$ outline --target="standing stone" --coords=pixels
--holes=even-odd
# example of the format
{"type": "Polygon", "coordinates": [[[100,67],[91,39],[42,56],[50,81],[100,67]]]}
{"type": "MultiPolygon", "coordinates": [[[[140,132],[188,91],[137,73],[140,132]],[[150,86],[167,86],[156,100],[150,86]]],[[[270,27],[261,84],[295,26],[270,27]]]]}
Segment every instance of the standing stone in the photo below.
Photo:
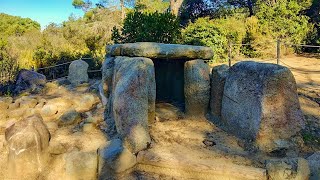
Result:
{"type": "Polygon", "coordinates": [[[50,134],[46,126],[43,122],[41,116],[32,116],[24,120],[18,121],[6,129],[5,136],[8,143],[9,151],[8,163],[8,167],[10,172],[10,177],[15,178],[19,178],[24,177],[27,179],[35,179],[43,169],[46,163],[47,159],[47,155],[46,151],[49,144],[50,134]]]}
{"type": "Polygon", "coordinates": [[[125,141],[132,152],[136,153],[146,148],[151,141],[148,127],[149,121],[155,118],[155,91],[155,77],[154,66],[152,60],[147,58],[139,58],[117,57],[115,61],[112,90],[112,101],[113,117],[115,121],[117,131],[125,141]]]}
{"type": "Polygon", "coordinates": [[[79,85],[79,84],[88,82],[88,68],[89,66],[85,61],[81,60],[75,60],[77,61],[73,61],[69,66],[69,70],[68,79],[71,83],[73,85],[79,85]]]}
{"type": "Polygon", "coordinates": [[[292,145],[290,138],[295,135],[304,127],[304,118],[300,106],[297,93],[296,82],[290,70],[285,67],[273,64],[267,64],[247,61],[238,63],[231,67],[225,83],[224,94],[222,102],[222,117],[228,130],[239,137],[254,141],[261,150],[268,152],[282,148],[288,148],[292,145]]]}
{"type": "Polygon", "coordinates": [[[310,171],[307,160],[306,160],[302,158],[293,158],[291,159],[283,159],[267,160],[266,162],[266,166],[268,178],[270,180],[308,180],[310,175],[310,171]]]}
{"type": "Polygon", "coordinates": [[[209,106],[210,92],[210,74],[209,65],[205,64],[203,60],[194,60],[190,61],[185,62],[185,69],[184,75],[185,83],[184,87],[185,97],[185,110],[187,115],[190,116],[199,116],[204,117],[206,114],[209,106]]]}
{"type": "Polygon", "coordinates": [[[106,58],[106,59],[102,65],[102,84],[103,94],[106,99],[106,101],[107,105],[105,106],[104,119],[108,127],[107,126],[107,131],[106,133],[111,137],[115,135],[116,131],[115,123],[113,115],[113,103],[112,90],[114,70],[114,63],[115,58],[113,57],[109,57],[111,58],[106,58]]]}
{"type": "Polygon", "coordinates": [[[212,69],[211,84],[211,88],[210,107],[211,113],[212,115],[217,117],[221,117],[221,113],[222,101],[224,89],[225,81],[228,75],[228,73],[229,67],[226,65],[219,65],[221,66],[217,66],[212,69]]]}

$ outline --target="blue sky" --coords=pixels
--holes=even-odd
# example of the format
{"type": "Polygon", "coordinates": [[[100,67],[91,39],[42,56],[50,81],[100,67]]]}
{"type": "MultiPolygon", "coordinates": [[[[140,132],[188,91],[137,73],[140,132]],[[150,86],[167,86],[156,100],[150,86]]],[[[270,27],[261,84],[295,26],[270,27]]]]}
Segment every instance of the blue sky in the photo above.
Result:
{"type": "Polygon", "coordinates": [[[82,16],[83,13],[82,10],[76,9],[72,6],[72,0],[0,0],[0,13],[4,13],[17,16],[26,17],[30,18],[40,23],[43,30],[50,22],[59,23],[69,19],[67,18],[72,14],[78,16],[82,16]]]}

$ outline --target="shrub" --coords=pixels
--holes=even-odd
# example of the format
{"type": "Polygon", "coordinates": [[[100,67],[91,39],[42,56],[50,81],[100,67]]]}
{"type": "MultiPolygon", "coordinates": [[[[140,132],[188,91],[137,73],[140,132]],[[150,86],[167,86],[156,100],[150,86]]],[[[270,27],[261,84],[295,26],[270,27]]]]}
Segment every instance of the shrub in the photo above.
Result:
{"type": "MultiPolygon", "coordinates": [[[[238,19],[234,17],[227,17],[229,18],[224,18],[213,20],[208,19],[210,18],[200,18],[193,23],[190,23],[182,32],[182,41],[187,44],[194,45],[198,45],[207,46],[212,48],[214,52],[214,56],[213,60],[220,62],[226,61],[228,57],[228,42],[241,43],[243,38],[245,35],[245,30],[243,21],[238,19]]],[[[236,47],[233,53],[239,53],[239,47],[236,47]]]]}
{"type": "Polygon", "coordinates": [[[113,28],[112,36],[112,40],[117,43],[147,42],[172,43],[177,42],[180,35],[180,29],[178,20],[175,16],[170,13],[157,13],[159,12],[147,13],[139,12],[135,11],[135,12],[128,13],[124,21],[123,26],[120,31],[118,28],[113,28]]]}

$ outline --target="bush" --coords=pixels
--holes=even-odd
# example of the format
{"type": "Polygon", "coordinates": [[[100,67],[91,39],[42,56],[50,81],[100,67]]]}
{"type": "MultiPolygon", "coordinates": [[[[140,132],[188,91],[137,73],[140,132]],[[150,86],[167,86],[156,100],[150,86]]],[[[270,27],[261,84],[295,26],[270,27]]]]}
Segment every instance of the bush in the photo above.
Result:
{"type": "MultiPolygon", "coordinates": [[[[210,18],[200,18],[193,23],[190,23],[182,32],[182,40],[185,44],[196,45],[207,46],[212,48],[214,52],[214,56],[213,60],[217,62],[223,62],[227,60],[228,56],[228,42],[237,43],[241,43],[243,38],[245,35],[245,29],[243,21],[238,19],[234,17],[230,17],[226,18],[219,19],[213,20],[208,19],[210,18]]],[[[236,47],[233,51],[234,54],[238,53],[240,48],[236,47]]]]}
{"type": "Polygon", "coordinates": [[[172,43],[177,42],[180,36],[180,32],[179,21],[175,16],[170,13],[157,13],[159,12],[147,13],[139,12],[135,11],[127,14],[127,16],[124,21],[122,29],[120,30],[114,27],[112,34],[112,40],[117,43],[123,43],[144,42],[172,43]]]}

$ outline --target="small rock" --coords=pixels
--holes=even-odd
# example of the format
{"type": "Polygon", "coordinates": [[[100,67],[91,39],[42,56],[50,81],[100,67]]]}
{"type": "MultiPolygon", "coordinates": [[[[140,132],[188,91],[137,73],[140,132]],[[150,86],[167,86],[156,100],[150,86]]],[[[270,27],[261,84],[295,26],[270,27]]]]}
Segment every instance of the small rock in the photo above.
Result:
{"type": "Polygon", "coordinates": [[[62,154],[67,152],[67,150],[63,144],[59,142],[50,142],[49,146],[49,150],[48,150],[50,154],[57,155],[62,154]]]}
{"type": "Polygon", "coordinates": [[[77,123],[81,121],[81,118],[80,113],[79,113],[75,110],[71,110],[67,112],[62,115],[59,119],[59,126],[72,125],[77,123]]]}
{"type": "Polygon", "coordinates": [[[14,118],[18,118],[16,119],[23,117],[24,117],[25,113],[26,113],[26,109],[20,108],[10,111],[10,114],[9,112],[8,117],[9,119],[14,118]]]}
{"type": "Polygon", "coordinates": [[[267,174],[269,179],[272,180],[285,180],[283,179],[290,180],[305,180],[309,179],[310,173],[309,164],[308,166],[308,161],[302,158],[292,158],[290,159],[283,159],[267,160],[266,163],[267,174]]]}
{"type": "Polygon", "coordinates": [[[42,117],[49,117],[54,116],[57,112],[58,114],[58,107],[56,105],[50,104],[46,104],[48,105],[44,105],[41,110],[40,113],[42,117]]]}
{"type": "Polygon", "coordinates": [[[81,180],[79,179],[88,180],[92,180],[97,179],[97,167],[98,163],[97,154],[96,152],[80,152],[74,151],[69,153],[64,156],[65,162],[66,179],[71,180],[81,180]]]}
{"type": "Polygon", "coordinates": [[[130,169],[135,166],[136,162],[136,156],[131,153],[127,148],[123,146],[122,141],[119,139],[114,139],[110,141],[108,141],[106,146],[99,148],[98,152],[99,160],[99,173],[100,177],[104,177],[107,178],[111,174],[120,173],[130,169]]]}
{"type": "Polygon", "coordinates": [[[75,110],[79,112],[86,112],[91,110],[96,105],[100,102],[98,97],[92,94],[87,93],[79,97],[74,99],[74,104],[78,106],[75,106],[75,110]]]}
{"type": "Polygon", "coordinates": [[[83,131],[86,132],[91,132],[95,130],[96,129],[94,124],[92,123],[87,123],[83,125],[83,131]]]}
{"type": "Polygon", "coordinates": [[[58,128],[58,124],[55,122],[51,122],[53,121],[49,122],[46,122],[46,125],[50,133],[50,134],[54,134],[54,133],[58,128]]]}

